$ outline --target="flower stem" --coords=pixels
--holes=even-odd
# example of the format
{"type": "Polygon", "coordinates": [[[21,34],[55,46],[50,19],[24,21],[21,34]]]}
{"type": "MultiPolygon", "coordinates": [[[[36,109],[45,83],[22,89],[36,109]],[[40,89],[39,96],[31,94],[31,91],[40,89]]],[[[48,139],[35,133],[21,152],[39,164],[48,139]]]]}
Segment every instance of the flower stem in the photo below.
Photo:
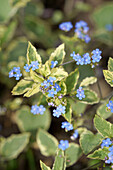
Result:
{"type": "Polygon", "coordinates": [[[60,66],[61,66],[74,62],[76,60],[72,60],[67,62],[66,62],[59,65],[60,66]]]}

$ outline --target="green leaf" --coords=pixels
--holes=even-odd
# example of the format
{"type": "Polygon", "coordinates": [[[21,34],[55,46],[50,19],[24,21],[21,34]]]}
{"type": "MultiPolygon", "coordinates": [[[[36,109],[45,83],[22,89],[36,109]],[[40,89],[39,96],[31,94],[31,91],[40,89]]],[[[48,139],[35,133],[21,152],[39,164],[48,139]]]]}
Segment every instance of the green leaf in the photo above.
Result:
{"type": "Polygon", "coordinates": [[[30,74],[31,78],[35,81],[34,82],[42,83],[44,80],[45,79],[41,76],[37,74],[39,73],[37,73],[32,70],[30,70],[30,74]]]}
{"type": "Polygon", "coordinates": [[[15,32],[16,26],[17,26],[17,22],[16,21],[12,21],[8,26],[5,31],[1,39],[1,45],[5,45],[4,44],[9,42],[12,38],[15,32]]]}
{"type": "Polygon", "coordinates": [[[108,70],[113,72],[113,60],[110,56],[108,63],[108,70]]]}
{"type": "Polygon", "coordinates": [[[68,76],[68,73],[63,69],[65,68],[53,68],[51,71],[50,77],[51,76],[52,77],[56,77],[57,81],[60,81],[64,78],[68,76]]]}
{"type": "Polygon", "coordinates": [[[47,156],[55,155],[58,145],[58,142],[56,138],[47,132],[41,129],[40,129],[37,134],[36,140],[40,149],[40,150],[42,154],[42,155],[47,156]]]}
{"type": "Polygon", "coordinates": [[[101,7],[95,8],[94,14],[93,12],[92,18],[94,19],[95,23],[95,25],[99,28],[105,28],[106,24],[112,24],[113,22],[112,17],[113,19],[113,11],[112,13],[113,9],[113,3],[111,2],[107,3],[103,3],[103,5],[99,6],[101,7]]]}
{"type": "Polygon", "coordinates": [[[66,110],[65,114],[62,114],[62,115],[67,121],[71,123],[72,113],[72,109],[70,104],[69,101],[67,101],[66,110]]]}
{"type": "Polygon", "coordinates": [[[85,110],[87,106],[85,103],[82,103],[78,101],[76,102],[71,99],[68,99],[70,103],[71,107],[72,105],[72,110],[74,115],[81,115],[79,114],[84,113],[85,110]]]}
{"type": "Polygon", "coordinates": [[[26,80],[22,79],[22,81],[21,79],[13,89],[12,92],[13,95],[20,95],[26,92],[31,88],[32,88],[32,86],[33,82],[31,81],[26,80]]]}
{"type": "Polygon", "coordinates": [[[109,118],[112,114],[113,113],[109,110],[107,110],[107,106],[106,106],[108,102],[108,101],[105,103],[100,105],[97,110],[97,114],[101,117],[105,119],[109,118]]]}
{"type": "Polygon", "coordinates": [[[28,133],[24,133],[22,134],[18,134],[14,135],[14,134],[7,138],[2,141],[0,147],[0,152],[3,158],[4,159],[9,160],[17,158],[17,157],[24,149],[27,145],[29,141],[30,134],[28,133]]]}
{"type": "Polygon", "coordinates": [[[55,158],[55,162],[54,162],[52,170],[65,170],[64,167],[65,169],[64,164],[65,160],[64,153],[62,150],[58,150],[58,152],[55,158]]]}
{"type": "Polygon", "coordinates": [[[69,93],[73,90],[74,90],[78,81],[79,75],[79,73],[78,68],[76,69],[68,75],[68,76],[65,81],[67,88],[67,93],[69,93]]]}
{"type": "Polygon", "coordinates": [[[33,132],[33,133],[37,131],[38,128],[49,129],[51,121],[51,118],[49,110],[47,108],[43,115],[33,115],[31,112],[29,107],[27,106],[22,106],[24,107],[20,107],[22,108],[16,112],[16,115],[15,120],[19,128],[22,132],[24,131],[33,132]]]}
{"type": "Polygon", "coordinates": [[[94,159],[105,160],[105,157],[107,157],[109,152],[108,148],[102,148],[104,149],[99,148],[99,149],[93,152],[92,154],[88,155],[88,158],[94,159]]]}
{"type": "Polygon", "coordinates": [[[84,153],[84,154],[88,154],[90,152],[101,143],[102,137],[101,135],[97,133],[95,136],[91,131],[87,130],[85,130],[80,136],[80,145],[84,153]]]}
{"type": "Polygon", "coordinates": [[[46,166],[40,159],[40,165],[42,170],[52,170],[47,166],[46,166]]]}
{"type": "Polygon", "coordinates": [[[109,122],[105,120],[97,115],[95,115],[94,121],[94,125],[97,130],[103,137],[108,138],[106,137],[110,138],[113,137],[113,125],[109,122]]]}
{"type": "Polygon", "coordinates": [[[51,55],[49,59],[49,65],[51,65],[51,61],[58,61],[58,65],[62,64],[64,60],[65,54],[64,48],[64,44],[61,44],[61,45],[56,48],[56,49],[51,55]]]}
{"type": "Polygon", "coordinates": [[[96,93],[93,91],[89,89],[84,89],[85,98],[84,98],[81,100],[80,100],[75,96],[73,97],[78,100],[79,100],[79,102],[81,102],[87,104],[94,104],[99,102],[99,97],[98,99],[97,93],[96,93]]]}
{"type": "Polygon", "coordinates": [[[40,56],[37,52],[35,47],[29,42],[28,41],[27,55],[27,63],[28,65],[31,64],[32,61],[38,61],[41,65],[42,60],[41,62],[41,57],[40,56]]]}
{"type": "Polygon", "coordinates": [[[40,92],[40,87],[41,83],[36,84],[38,83],[34,83],[31,89],[29,89],[27,93],[24,94],[24,97],[29,97],[39,92],[40,92]]]}
{"type": "Polygon", "coordinates": [[[72,165],[77,162],[77,161],[82,155],[82,151],[79,145],[74,143],[70,143],[69,145],[69,149],[68,147],[65,152],[66,160],[66,165],[67,167],[72,165]]]}
{"type": "Polygon", "coordinates": [[[110,84],[111,87],[113,87],[113,72],[112,72],[108,70],[103,70],[103,72],[105,79],[106,80],[108,84],[110,84]]]}
{"type": "Polygon", "coordinates": [[[26,6],[26,4],[31,0],[23,0],[25,1],[21,0],[11,0],[11,5],[16,8],[18,8],[26,6]]]}
{"type": "Polygon", "coordinates": [[[87,78],[83,79],[80,85],[81,86],[88,86],[97,82],[97,78],[95,77],[85,77],[87,78]]]}
{"type": "Polygon", "coordinates": [[[62,81],[60,81],[59,85],[61,88],[60,94],[61,94],[65,95],[67,91],[66,84],[62,81]]]}

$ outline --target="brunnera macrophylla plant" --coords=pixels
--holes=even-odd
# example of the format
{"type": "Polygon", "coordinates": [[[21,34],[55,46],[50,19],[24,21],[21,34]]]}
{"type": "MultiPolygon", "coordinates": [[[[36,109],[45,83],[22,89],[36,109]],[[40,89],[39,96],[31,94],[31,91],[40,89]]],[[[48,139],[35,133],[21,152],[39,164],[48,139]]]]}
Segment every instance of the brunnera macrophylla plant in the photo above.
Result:
{"type": "MultiPolygon", "coordinates": [[[[110,164],[111,168],[113,165],[113,144],[112,140],[113,136],[113,125],[109,122],[104,119],[108,118],[113,113],[113,109],[112,94],[106,98],[99,98],[95,91],[90,89],[89,85],[98,82],[98,77],[87,77],[80,82],[78,81],[80,76],[79,71],[77,67],[70,73],[66,72],[63,66],[72,62],[77,66],[80,65],[90,65],[92,69],[96,70],[95,69],[98,65],[102,57],[101,54],[103,53],[99,49],[95,49],[91,52],[85,52],[82,56],[74,51],[69,55],[74,59],[70,61],[65,63],[64,62],[66,52],[64,44],[62,44],[56,48],[56,50],[52,53],[47,61],[42,65],[42,60],[35,47],[28,41],[27,56],[27,63],[24,65],[22,70],[18,67],[13,67],[9,73],[9,78],[15,77],[18,82],[12,91],[12,95],[22,95],[25,97],[30,97],[37,93],[41,93],[41,100],[44,96],[48,105],[47,107],[37,101],[37,103],[33,104],[30,110],[28,106],[27,109],[23,108],[22,114],[18,114],[19,122],[19,126],[24,133],[20,136],[16,135],[9,138],[11,139],[3,139],[2,144],[0,148],[0,152],[3,158],[8,160],[14,158],[25,148],[29,141],[30,135],[32,135],[29,126],[26,122],[30,122],[32,119],[32,115],[35,123],[30,125],[34,128],[35,124],[40,124],[39,129],[36,135],[36,141],[41,152],[45,156],[49,156],[54,155],[55,159],[52,170],[64,169],[63,170],[77,162],[80,157],[84,154],[91,159],[97,159],[103,161],[103,164],[110,164]],[[77,124],[72,115],[76,107],[81,107],[85,106],[90,105],[97,104],[97,113],[94,118],[94,125],[97,131],[96,135],[82,125],[77,124]],[[46,117],[49,107],[54,107],[52,115],[57,118],[56,119],[62,116],[66,119],[60,126],[64,129],[66,133],[71,132],[70,139],[72,142],[63,139],[59,141],[52,135],[45,131],[48,128],[43,126],[48,122],[41,121],[46,117]],[[6,148],[11,147],[11,142],[15,143],[18,149],[9,151],[13,154],[7,153],[6,148]],[[79,136],[79,144],[76,143],[76,140],[79,136]],[[74,103],[74,107],[72,107],[72,100],[74,103]],[[18,146],[21,142],[22,147],[18,146]],[[18,144],[17,139],[19,142],[18,144]]],[[[86,22],[82,21],[75,24],[75,36],[87,43],[91,40],[87,33],[89,29],[86,22]]],[[[112,88],[113,84],[113,60],[111,57],[108,62],[108,70],[103,71],[105,79],[112,88]]],[[[60,24],[59,28],[65,31],[70,31],[74,26],[69,22],[60,24]]],[[[42,170],[51,170],[41,160],[40,163],[42,170]]]]}

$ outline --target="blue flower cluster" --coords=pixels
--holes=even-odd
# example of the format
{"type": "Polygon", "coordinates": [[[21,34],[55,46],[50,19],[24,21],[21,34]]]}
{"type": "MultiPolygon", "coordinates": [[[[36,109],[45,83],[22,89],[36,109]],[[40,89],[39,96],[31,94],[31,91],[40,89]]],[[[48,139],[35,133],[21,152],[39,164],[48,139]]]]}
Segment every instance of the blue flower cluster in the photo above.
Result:
{"type": "Polygon", "coordinates": [[[109,151],[110,151],[108,154],[108,158],[106,157],[105,159],[105,163],[109,163],[107,164],[113,163],[113,146],[110,145],[112,145],[112,141],[108,138],[104,140],[103,139],[101,146],[102,150],[104,147],[109,147],[109,151]]]}
{"type": "Polygon", "coordinates": [[[60,118],[61,114],[65,114],[66,107],[61,105],[61,103],[57,108],[53,110],[53,116],[58,118],[59,116],[60,118]]]}
{"type": "Polygon", "coordinates": [[[39,62],[37,61],[32,61],[30,65],[26,64],[24,67],[25,71],[27,72],[31,71],[30,70],[31,67],[33,71],[34,71],[39,68],[39,62]]]}
{"type": "Polygon", "coordinates": [[[69,143],[68,140],[60,140],[60,142],[58,146],[60,149],[64,151],[65,150],[69,147],[69,143]]]}
{"type": "Polygon", "coordinates": [[[77,89],[77,93],[76,96],[80,99],[78,100],[82,100],[82,98],[85,98],[84,89],[83,91],[82,87],[79,87],[79,89],[77,89]]]}
{"type": "Polygon", "coordinates": [[[108,104],[106,105],[109,111],[110,109],[113,114],[113,101],[110,100],[108,104]]]}
{"type": "Polygon", "coordinates": [[[73,58],[76,62],[77,65],[83,65],[92,64],[94,68],[94,64],[97,64],[101,59],[102,58],[101,53],[103,52],[98,49],[96,49],[91,52],[92,56],[90,57],[89,53],[87,53],[83,54],[82,58],[81,55],[77,54],[76,55],[74,50],[73,53],[70,54],[71,58],[72,56],[73,58]]]}
{"type": "Polygon", "coordinates": [[[62,122],[62,124],[61,128],[65,128],[67,132],[68,131],[73,130],[73,128],[72,124],[68,123],[70,122],[64,121],[66,122],[62,122]]]}
{"type": "Polygon", "coordinates": [[[86,22],[81,20],[82,21],[77,22],[75,25],[75,32],[78,38],[82,39],[83,40],[87,43],[89,43],[89,42],[91,39],[87,33],[89,31],[89,27],[88,27],[86,22]]]}
{"type": "Polygon", "coordinates": [[[74,130],[74,132],[72,136],[71,137],[72,141],[73,140],[77,139],[79,134],[78,135],[78,130],[76,130],[78,129],[74,130]]]}
{"type": "Polygon", "coordinates": [[[70,31],[73,27],[73,26],[71,22],[64,22],[59,25],[59,29],[60,29],[67,32],[68,31],[70,31]]]}
{"type": "Polygon", "coordinates": [[[36,105],[32,105],[31,108],[31,113],[35,114],[33,115],[39,114],[43,115],[46,109],[45,108],[43,105],[38,106],[36,105]]]}
{"type": "Polygon", "coordinates": [[[14,77],[16,77],[16,80],[19,80],[22,75],[22,73],[20,71],[20,67],[13,67],[13,68],[9,73],[9,78],[14,77]]]}
{"type": "Polygon", "coordinates": [[[51,61],[51,68],[54,68],[58,63],[58,61],[51,61]]]}
{"type": "Polygon", "coordinates": [[[59,85],[60,84],[55,83],[56,78],[54,77],[49,77],[48,80],[44,80],[43,84],[42,82],[41,84],[41,88],[40,88],[43,93],[47,92],[48,93],[48,97],[50,97],[54,98],[54,97],[57,93],[57,92],[61,91],[61,89],[59,85]]]}

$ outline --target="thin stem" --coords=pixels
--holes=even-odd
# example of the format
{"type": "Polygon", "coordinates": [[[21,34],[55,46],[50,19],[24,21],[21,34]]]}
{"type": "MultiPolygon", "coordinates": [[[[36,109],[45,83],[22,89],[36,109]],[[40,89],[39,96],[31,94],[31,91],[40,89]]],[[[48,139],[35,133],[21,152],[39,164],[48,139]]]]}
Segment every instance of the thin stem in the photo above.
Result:
{"type": "Polygon", "coordinates": [[[62,66],[73,62],[76,60],[72,60],[67,62],[66,62],[59,65],[57,66],[62,66]]]}
{"type": "Polygon", "coordinates": [[[95,164],[86,168],[82,169],[83,170],[87,170],[95,166],[100,164],[102,162],[99,162],[95,164]]]}
{"type": "Polygon", "coordinates": [[[101,99],[103,99],[103,98],[100,86],[99,81],[98,75],[96,74],[96,70],[97,66],[94,71],[95,73],[96,78],[97,76],[97,84],[100,96],[101,99]]]}

